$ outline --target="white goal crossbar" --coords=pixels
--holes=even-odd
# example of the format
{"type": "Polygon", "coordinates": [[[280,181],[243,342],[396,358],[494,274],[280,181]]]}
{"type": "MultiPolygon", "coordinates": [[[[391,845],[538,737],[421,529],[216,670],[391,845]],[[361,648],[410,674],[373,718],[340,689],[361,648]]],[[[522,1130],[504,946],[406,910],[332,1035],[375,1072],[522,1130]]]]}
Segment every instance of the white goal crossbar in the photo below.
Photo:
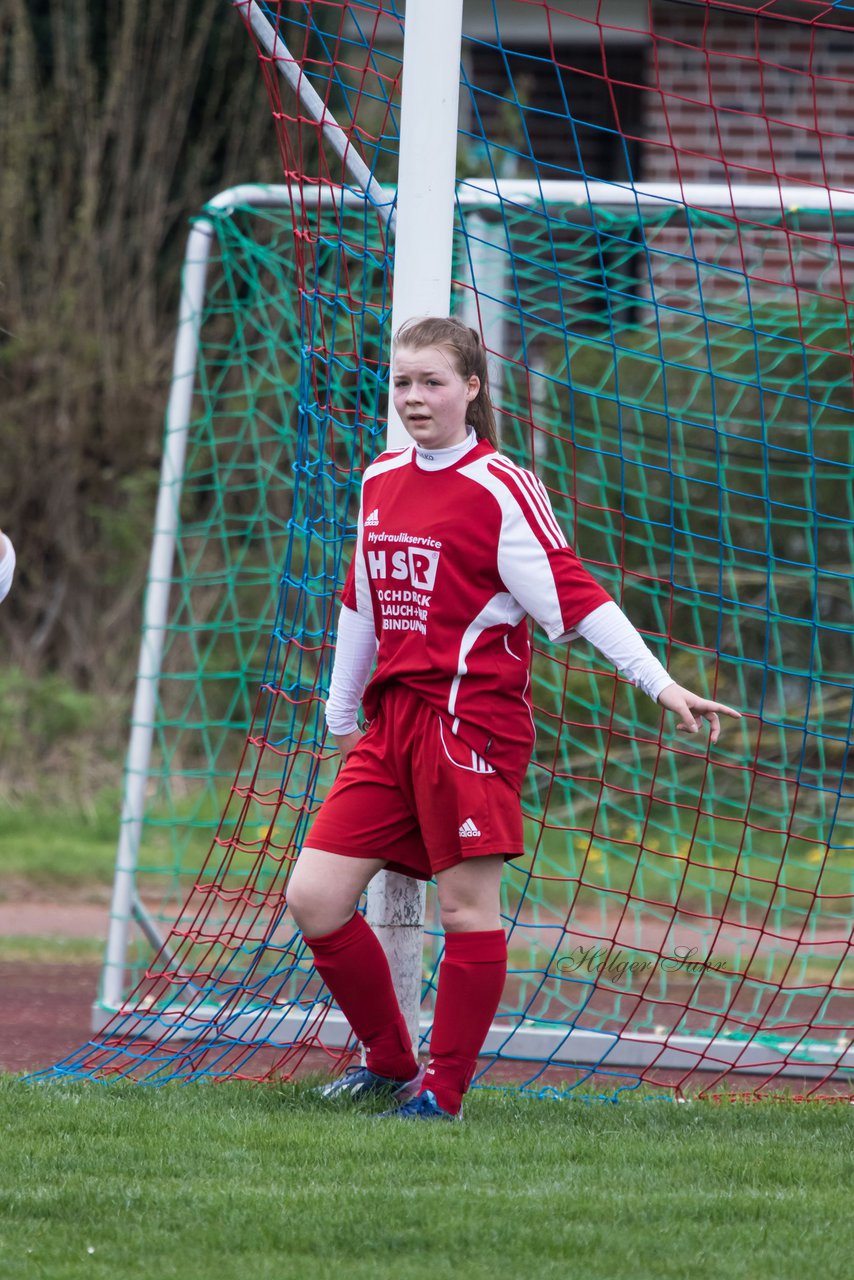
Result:
{"type": "MultiPolygon", "coordinates": [[[[93,1030],[101,1030],[116,1014],[123,1015],[124,1033],[170,1028],[169,1036],[196,1036],[207,1021],[212,1035],[236,1040],[262,1038],[278,1045],[290,1044],[307,1022],[304,1008],[248,1008],[230,1013],[223,1025],[219,1008],[203,1003],[185,1011],[144,1012],[126,1007],[124,985],[130,929],[134,919],[152,945],[168,956],[168,948],[136,891],[136,869],[142,830],[160,672],[169,614],[169,587],[172,575],[210,251],[217,219],[230,216],[235,209],[289,207],[294,195],[287,186],[244,184],[223,191],[207,203],[188,236],[162,465],[144,611],[143,636],[136,681],[102,992],[93,1010],[93,1030]]],[[[808,1052],[775,1039],[771,1048],[753,1040],[749,1046],[731,1037],[668,1036],[611,1036],[553,1025],[522,1025],[515,1028],[496,1024],[488,1035],[485,1052],[501,1051],[503,1056],[602,1066],[654,1066],[682,1071],[702,1059],[740,1071],[783,1069],[805,1076],[824,1074],[845,1047],[810,1041],[808,1052]]],[[[820,217],[854,209],[854,192],[829,192],[810,187],[743,187],[651,184],[641,190],[610,183],[467,180],[456,183],[456,200],[462,219],[481,218],[502,201],[526,207],[563,205],[584,209],[635,204],[722,212],[748,208],[782,215],[813,213],[820,217]]],[[[410,991],[420,986],[421,931],[423,923],[423,887],[399,876],[397,901],[383,901],[367,914],[377,931],[400,929],[408,934],[402,951],[409,956],[407,985],[410,991]]],[[[491,287],[480,295],[480,323],[489,334],[491,350],[501,352],[500,264],[494,252],[486,268],[491,287]]],[[[386,212],[395,207],[395,189],[374,187],[370,194],[357,189],[323,190],[324,203],[356,208],[380,199],[386,212]]],[[[324,1018],[319,1037],[329,1048],[346,1044],[351,1029],[335,1009],[324,1018]]],[[[412,1029],[423,1036],[430,1025],[417,1015],[408,1016],[412,1029]]],[[[838,1070],[854,1067],[850,1048],[838,1064],[838,1070]]],[[[395,951],[387,936],[383,944],[395,951]]]]}

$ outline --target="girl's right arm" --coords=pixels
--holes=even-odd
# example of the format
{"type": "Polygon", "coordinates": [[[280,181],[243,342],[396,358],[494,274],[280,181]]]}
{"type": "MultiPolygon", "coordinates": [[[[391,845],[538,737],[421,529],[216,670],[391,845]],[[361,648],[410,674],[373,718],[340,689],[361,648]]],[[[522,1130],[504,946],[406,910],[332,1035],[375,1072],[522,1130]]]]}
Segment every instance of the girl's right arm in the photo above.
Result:
{"type": "Polygon", "coordinates": [[[333,735],[344,760],[361,735],[358,723],[358,715],[363,693],[377,653],[377,640],[373,622],[343,604],[339,614],[337,638],[328,698],[325,709],[327,727],[333,735]]]}

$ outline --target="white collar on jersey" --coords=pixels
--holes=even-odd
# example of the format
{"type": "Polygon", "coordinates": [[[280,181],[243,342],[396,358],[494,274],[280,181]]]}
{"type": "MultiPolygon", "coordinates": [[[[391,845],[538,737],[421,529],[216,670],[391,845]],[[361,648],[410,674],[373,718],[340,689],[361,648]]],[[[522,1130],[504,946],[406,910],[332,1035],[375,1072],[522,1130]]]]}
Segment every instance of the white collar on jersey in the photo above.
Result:
{"type": "Polygon", "coordinates": [[[459,444],[441,449],[427,450],[414,446],[414,455],[419,469],[430,470],[439,470],[447,468],[457,462],[476,446],[478,442],[478,438],[474,429],[469,428],[466,438],[459,444]]]}

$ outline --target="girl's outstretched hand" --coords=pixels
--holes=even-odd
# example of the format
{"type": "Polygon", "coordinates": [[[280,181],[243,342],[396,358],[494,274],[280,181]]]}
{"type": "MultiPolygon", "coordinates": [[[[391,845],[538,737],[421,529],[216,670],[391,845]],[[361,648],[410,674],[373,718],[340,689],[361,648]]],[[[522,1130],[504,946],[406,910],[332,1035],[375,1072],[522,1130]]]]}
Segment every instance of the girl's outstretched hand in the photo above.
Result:
{"type": "Polygon", "coordinates": [[[727,705],[708,700],[677,684],[673,683],[665,687],[658,696],[658,702],[667,709],[675,713],[681,719],[676,731],[688,733],[696,733],[700,727],[698,720],[704,718],[709,721],[711,733],[710,740],[713,745],[720,735],[720,713],[735,719],[741,719],[741,713],[727,705]]]}

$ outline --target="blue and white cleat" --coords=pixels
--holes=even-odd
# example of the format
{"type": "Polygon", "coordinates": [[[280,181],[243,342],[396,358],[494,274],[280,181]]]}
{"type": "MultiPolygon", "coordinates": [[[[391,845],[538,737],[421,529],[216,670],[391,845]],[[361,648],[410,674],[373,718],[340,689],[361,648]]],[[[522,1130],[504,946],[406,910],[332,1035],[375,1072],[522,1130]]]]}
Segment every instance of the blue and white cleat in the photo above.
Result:
{"type": "Polygon", "coordinates": [[[435,1120],[462,1121],[462,1110],[455,1114],[446,1111],[439,1107],[434,1092],[427,1090],[415,1096],[398,1108],[380,1113],[376,1118],[381,1119],[391,1118],[407,1120],[435,1120]]]}
{"type": "Polygon", "coordinates": [[[343,1100],[360,1101],[366,1098],[405,1100],[411,1097],[421,1085],[425,1068],[420,1066],[414,1077],[408,1081],[384,1077],[373,1072],[363,1066],[355,1066],[347,1069],[343,1075],[318,1088],[315,1092],[324,1100],[343,1100]]]}

